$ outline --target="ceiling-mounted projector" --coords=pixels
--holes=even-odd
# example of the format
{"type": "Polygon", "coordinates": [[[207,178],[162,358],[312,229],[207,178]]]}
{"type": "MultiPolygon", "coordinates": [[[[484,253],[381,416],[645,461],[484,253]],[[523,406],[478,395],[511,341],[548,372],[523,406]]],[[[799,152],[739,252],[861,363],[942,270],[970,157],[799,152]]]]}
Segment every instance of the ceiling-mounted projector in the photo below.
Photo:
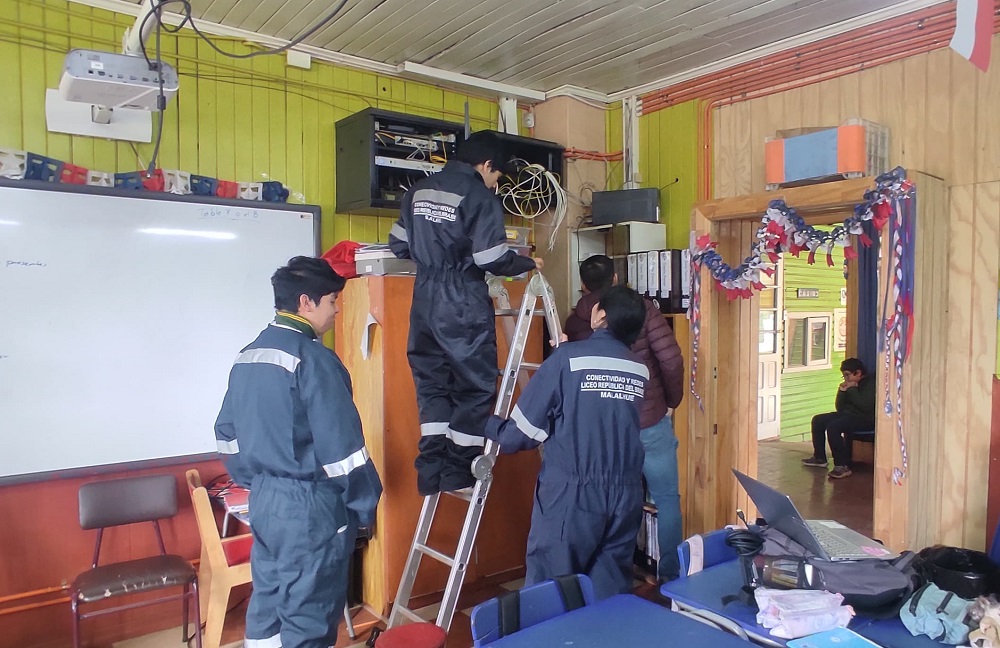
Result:
{"type": "Polygon", "coordinates": [[[177,71],[169,65],[161,61],[161,71],[150,70],[146,60],[142,57],[79,49],[74,49],[67,54],[58,93],[65,100],[115,108],[120,107],[147,110],[158,110],[157,99],[160,93],[160,76],[162,73],[162,92],[168,101],[177,92],[179,85],[177,71]]]}

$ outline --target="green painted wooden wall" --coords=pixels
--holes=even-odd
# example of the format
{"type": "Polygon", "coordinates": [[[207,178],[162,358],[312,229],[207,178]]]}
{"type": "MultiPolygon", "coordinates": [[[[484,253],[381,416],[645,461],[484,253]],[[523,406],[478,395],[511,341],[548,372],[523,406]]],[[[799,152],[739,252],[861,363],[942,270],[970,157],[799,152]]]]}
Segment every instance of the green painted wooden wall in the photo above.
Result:
{"type": "MultiPolygon", "coordinates": [[[[833,410],[837,388],[842,380],[839,367],[845,356],[844,352],[832,351],[832,368],[781,374],[781,440],[810,440],[810,422],[813,415],[833,410]]],[[[817,254],[816,264],[808,265],[806,253],[797,258],[790,255],[784,255],[784,309],[789,313],[815,312],[832,314],[835,308],[843,308],[840,301],[841,288],[845,287],[843,248],[836,247],[833,254],[834,266],[827,266],[824,256],[817,254]],[[798,299],[795,292],[799,288],[819,288],[819,299],[798,299]]],[[[833,327],[831,326],[830,348],[833,349],[833,327]]]]}
{"type": "Polygon", "coordinates": [[[697,125],[698,121],[697,102],[691,101],[641,116],[639,120],[639,169],[642,187],[658,187],[660,191],[661,222],[666,224],[668,246],[672,248],[687,248],[690,243],[689,239],[691,210],[698,197],[697,125]]]}
{"type": "MultiPolygon", "coordinates": [[[[242,61],[219,55],[187,29],[178,35],[162,35],[163,58],[181,74],[179,92],[167,107],[158,166],[230,180],[251,182],[271,179],[280,181],[292,191],[291,201],[321,205],[323,213],[322,243],[325,250],[340,240],[385,241],[393,218],[335,213],[335,121],[371,106],[462,123],[467,99],[473,130],[496,127],[496,102],[424,84],[331,65],[314,60],[310,71],[286,66],[284,56],[264,56],[242,61]]],[[[0,147],[28,150],[91,169],[109,172],[132,171],[144,166],[152,155],[152,144],[131,144],[47,132],[45,121],[44,98],[46,88],[57,88],[66,51],[75,47],[119,52],[123,32],[135,18],[60,0],[4,0],[0,20],[0,60],[4,63],[0,93],[0,147]]],[[[243,53],[251,49],[238,41],[213,38],[224,50],[243,53]]]]}
{"type": "MultiPolygon", "coordinates": [[[[689,247],[690,218],[691,208],[697,200],[697,102],[692,101],[641,116],[639,120],[639,161],[640,187],[660,187],[661,220],[667,227],[667,245],[672,248],[685,248],[689,247]]],[[[608,107],[606,127],[608,152],[623,149],[622,103],[618,102],[608,107]]],[[[608,189],[621,189],[623,179],[621,164],[615,164],[608,189]]]]}

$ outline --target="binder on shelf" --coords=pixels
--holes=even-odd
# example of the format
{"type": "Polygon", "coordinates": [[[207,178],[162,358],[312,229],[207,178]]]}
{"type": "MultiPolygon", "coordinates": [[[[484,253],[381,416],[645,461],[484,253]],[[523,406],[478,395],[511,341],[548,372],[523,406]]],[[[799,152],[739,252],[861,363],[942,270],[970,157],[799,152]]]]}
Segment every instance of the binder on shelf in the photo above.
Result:
{"type": "Polygon", "coordinates": [[[648,271],[647,270],[649,252],[639,252],[637,256],[637,263],[636,284],[635,289],[639,294],[643,295],[647,294],[648,271]]]}
{"type": "Polygon", "coordinates": [[[655,299],[659,297],[660,280],[659,251],[649,251],[647,259],[647,295],[655,299]]]}
{"type": "Polygon", "coordinates": [[[687,311],[690,305],[691,293],[691,254],[690,249],[683,249],[680,252],[681,296],[681,312],[687,311]]]}
{"type": "Polygon", "coordinates": [[[661,313],[673,312],[671,303],[674,293],[672,281],[674,274],[672,267],[672,257],[671,250],[661,250],[659,254],[660,264],[660,286],[659,291],[660,297],[661,313]]]}
{"type": "Polygon", "coordinates": [[[637,290],[638,284],[637,271],[638,257],[637,253],[627,254],[627,260],[626,264],[627,270],[627,286],[637,290]]]}

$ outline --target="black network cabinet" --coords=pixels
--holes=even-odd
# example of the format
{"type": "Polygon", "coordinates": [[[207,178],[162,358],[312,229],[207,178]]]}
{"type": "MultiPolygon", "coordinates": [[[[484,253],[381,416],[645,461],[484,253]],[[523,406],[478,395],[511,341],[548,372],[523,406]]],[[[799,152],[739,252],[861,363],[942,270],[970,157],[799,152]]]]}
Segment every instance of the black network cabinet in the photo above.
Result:
{"type": "MultiPolygon", "coordinates": [[[[538,164],[564,181],[563,172],[564,148],[553,142],[521,136],[497,132],[497,135],[503,144],[505,156],[508,160],[522,160],[530,164],[538,164]]],[[[516,165],[508,164],[507,174],[514,174],[516,165]]]]}
{"type": "Polygon", "coordinates": [[[405,190],[419,179],[439,170],[446,161],[454,158],[457,143],[464,138],[464,125],[454,123],[370,108],[336,122],[336,212],[341,213],[357,213],[375,215],[394,215],[398,212],[405,190]]]}

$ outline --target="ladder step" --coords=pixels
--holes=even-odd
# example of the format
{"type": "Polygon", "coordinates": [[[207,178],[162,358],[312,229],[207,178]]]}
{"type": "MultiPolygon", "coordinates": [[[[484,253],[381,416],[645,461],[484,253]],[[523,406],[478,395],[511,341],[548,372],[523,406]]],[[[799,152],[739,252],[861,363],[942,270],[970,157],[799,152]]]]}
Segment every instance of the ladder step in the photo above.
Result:
{"type": "Polygon", "coordinates": [[[415,548],[426,555],[443,563],[450,567],[455,563],[454,558],[446,555],[438,551],[420,543],[416,543],[415,548]]]}
{"type": "Polygon", "coordinates": [[[538,363],[522,362],[520,365],[520,369],[525,370],[529,370],[536,371],[542,366],[538,363]]]}
{"type": "Polygon", "coordinates": [[[407,608],[397,604],[394,604],[393,613],[407,618],[415,622],[420,623],[427,622],[427,620],[420,616],[415,612],[407,608]]]}
{"type": "MultiPolygon", "coordinates": [[[[518,317],[520,313],[520,309],[495,309],[495,315],[499,317],[518,317]]],[[[544,317],[547,313],[543,310],[532,310],[532,316],[544,317]]]]}

